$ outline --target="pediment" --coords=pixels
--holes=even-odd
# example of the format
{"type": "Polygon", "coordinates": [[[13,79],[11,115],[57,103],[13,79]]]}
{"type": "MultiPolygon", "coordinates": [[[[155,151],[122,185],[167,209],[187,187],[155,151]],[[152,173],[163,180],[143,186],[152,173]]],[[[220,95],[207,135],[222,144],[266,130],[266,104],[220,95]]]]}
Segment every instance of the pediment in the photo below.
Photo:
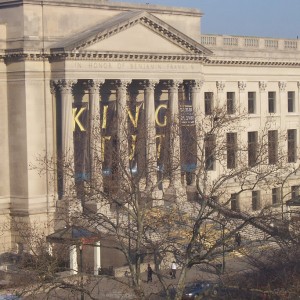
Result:
{"type": "Polygon", "coordinates": [[[212,52],[197,42],[158,18],[147,12],[141,11],[129,11],[131,12],[122,13],[101,24],[99,24],[76,35],[76,37],[70,37],[55,45],[51,50],[53,52],[59,51],[81,53],[91,52],[104,53],[113,53],[117,52],[128,53],[140,53],[178,55],[197,55],[206,56],[211,54],[212,52]]]}
{"type": "Polygon", "coordinates": [[[187,50],[182,48],[163,37],[142,24],[140,23],[135,25],[108,38],[84,48],[85,51],[101,51],[118,52],[122,48],[122,52],[141,53],[159,53],[168,54],[166,53],[175,54],[188,54],[187,50]]]}

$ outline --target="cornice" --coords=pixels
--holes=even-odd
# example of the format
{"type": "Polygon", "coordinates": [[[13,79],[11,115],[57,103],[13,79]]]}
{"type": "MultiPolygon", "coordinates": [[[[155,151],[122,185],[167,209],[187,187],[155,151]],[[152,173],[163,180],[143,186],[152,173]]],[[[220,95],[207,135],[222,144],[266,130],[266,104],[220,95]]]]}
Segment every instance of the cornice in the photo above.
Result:
{"type": "Polygon", "coordinates": [[[224,58],[220,59],[208,58],[206,58],[203,60],[206,65],[236,65],[257,66],[282,66],[280,67],[289,66],[296,67],[300,66],[300,60],[298,61],[291,61],[265,60],[263,59],[259,60],[255,59],[255,60],[246,59],[248,60],[240,59],[241,60],[235,59],[228,59],[224,58]]]}
{"type": "Polygon", "coordinates": [[[49,58],[49,53],[45,51],[39,51],[20,48],[18,49],[11,49],[1,52],[0,51],[0,56],[3,60],[4,58],[5,63],[15,62],[26,61],[41,61],[49,58]]]}
{"type": "Polygon", "coordinates": [[[70,52],[68,53],[62,52],[60,53],[52,53],[49,57],[50,62],[68,60],[89,60],[124,61],[124,60],[129,61],[164,61],[168,62],[172,61],[193,62],[202,62],[204,59],[202,55],[186,55],[160,54],[138,53],[110,53],[88,52],[82,52],[78,53],[70,52]]]}
{"type": "Polygon", "coordinates": [[[59,52],[50,54],[48,51],[42,52],[44,51],[39,52],[21,49],[14,49],[3,52],[0,52],[0,59],[2,59],[7,63],[25,61],[42,61],[46,59],[51,63],[52,62],[79,60],[84,60],[95,61],[99,60],[103,61],[143,61],[147,61],[151,62],[155,61],[164,62],[202,62],[204,58],[202,55],[194,55],[184,54],[180,55],[166,54],[133,53],[118,53],[96,52],[81,52],[77,53],[71,52],[59,52]]]}
{"type": "Polygon", "coordinates": [[[223,59],[218,59],[211,57],[203,57],[203,55],[193,54],[164,54],[148,53],[102,52],[75,52],[71,51],[67,52],[62,51],[58,51],[54,53],[50,53],[49,50],[41,51],[43,50],[38,51],[29,49],[11,49],[3,51],[0,50],[0,60],[4,60],[6,63],[24,61],[42,61],[46,59],[51,63],[52,62],[70,60],[87,60],[94,61],[98,60],[113,61],[147,61],[151,62],[155,61],[162,62],[188,62],[201,63],[205,65],[242,65],[250,67],[255,66],[284,67],[300,67],[300,61],[294,60],[285,61],[271,60],[254,60],[246,59],[248,60],[229,59],[221,58],[223,59]]]}
{"type": "MultiPolygon", "coordinates": [[[[142,24],[149,28],[153,30],[160,35],[168,39],[182,48],[186,50],[191,53],[198,54],[202,54],[203,56],[203,49],[199,49],[193,40],[191,39],[185,40],[188,38],[186,37],[182,37],[182,34],[174,28],[173,27],[171,31],[162,24],[161,23],[159,19],[155,18],[155,20],[152,20],[146,16],[140,19],[142,24]]],[[[207,49],[209,54],[213,53],[209,50],[207,49]]]]}

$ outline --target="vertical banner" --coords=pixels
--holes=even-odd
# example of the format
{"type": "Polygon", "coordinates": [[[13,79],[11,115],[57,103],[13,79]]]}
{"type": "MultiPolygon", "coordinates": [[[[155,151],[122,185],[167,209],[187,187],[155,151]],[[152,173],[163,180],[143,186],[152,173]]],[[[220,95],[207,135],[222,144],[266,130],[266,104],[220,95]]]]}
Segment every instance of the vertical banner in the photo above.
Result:
{"type": "Polygon", "coordinates": [[[182,172],[192,173],[195,170],[197,162],[197,153],[196,134],[195,119],[192,104],[190,101],[186,100],[181,102],[179,108],[179,112],[181,132],[181,164],[182,172]]]}
{"type": "Polygon", "coordinates": [[[88,143],[88,103],[83,102],[73,104],[73,123],[74,145],[74,158],[75,178],[76,182],[80,182],[89,179],[89,164],[88,143]]]}
{"type": "Polygon", "coordinates": [[[129,168],[133,175],[142,174],[145,169],[144,159],[145,153],[145,135],[146,133],[144,123],[144,106],[143,102],[138,102],[133,100],[128,103],[127,114],[128,112],[128,129],[129,135],[128,139],[129,155],[129,164],[130,164],[129,168]]]}
{"type": "Polygon", "coordinates": [[[104,176],[111,176],[115,167],[114,159],[117,159],[117,120],[116,105],[116,101],[109,101],[107,102],[101,102],[100,107],[101,116],[100,114],[102,137],[101,147],[101,151],[102,171],[104,176]]]}
{"type": "Polygon", "coordinates": [[[168,139],[167,137],[168,133],[168,101],[162,101],[158,99],[156,99],[155,104],[155,112],[156,134],[156,141],[157,157],[157,161],[158,169],[161,173],[165,172],[168,165],[167,161],[168,157],[168,153],[167,152],[169,148],[167,143],[168,139]]]}

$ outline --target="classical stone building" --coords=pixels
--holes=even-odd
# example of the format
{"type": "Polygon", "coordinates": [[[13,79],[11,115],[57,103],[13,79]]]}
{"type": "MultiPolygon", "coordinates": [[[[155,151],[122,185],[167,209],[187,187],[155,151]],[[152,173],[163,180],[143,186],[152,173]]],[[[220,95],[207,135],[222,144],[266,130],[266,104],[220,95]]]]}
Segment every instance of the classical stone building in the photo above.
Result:
{"type": "MultiPolygon", "coordinates": [[[[115,116],[116,120],[122,118],[122,109],[125,105],[128,97],[144,104],[144,116],[155,126],[164,124],[163,112],[168,106],[173,115],[179,112],[178,100],[190,102],[194,111],[209,112],[213,105],[213,98],[228,104],[228,113],[236,105],[248,111],[249,117],[248,132],[238,132],[238,138],[244,139],[255,138],[255,134],[271,114],[276,120],[273,131],[280,129],[289,132],[291,152],[295,151],[299,143],[300,52],[298,40],[212,35],[201,35],[201,12],[195,9],[175,8],[144,4],[138,5],[102,0],[50,0],[44,1],[0,0],[0,82],[1,120],[0,205],[1,223],[9,222],[10,217],[19,217],[28,222],[51,222],[61,190],[50,182],[50,169],[40,175],[33,166],[38,156],[45,154],[50,157],[56,157],[57,153],[67,155],[74,151],[73,125],[84,133],[84,113],[94,117],[107,104],[119,107],[119,115],[115,116]]],[[[16,239],[8,229],[1,237],[0,252],[16,249],[16,239]]],[[[260,196],[264,201],[279,202],[276,188],[260,196]]],[[[78,176],[88,176],[83,167],[78,172],[78,176]]],[[[251,207],[251,194],[248,194],[250,201],[238,205],[251,207]]],[[[210,172],[217,174],[219,166],[214,166],[210,172]]],[[[291,184],[296,192],[297,177],[291,184]]],[[[292,157],[291,162],[297,161],[297,157],[292,157]]],[[[156,152],[155,146],[149,153],[156,152]]],[[[102,172],[110,172],[109,167],[102,172]]],[[[156,137],[150,134],[150,140],[156,137]]]]}

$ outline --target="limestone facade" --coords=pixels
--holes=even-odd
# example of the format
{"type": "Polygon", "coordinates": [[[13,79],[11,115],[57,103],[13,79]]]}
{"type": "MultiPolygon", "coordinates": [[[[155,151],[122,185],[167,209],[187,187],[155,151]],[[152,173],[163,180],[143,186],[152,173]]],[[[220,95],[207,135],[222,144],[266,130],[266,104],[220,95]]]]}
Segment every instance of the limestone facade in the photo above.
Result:
{"type": "MultiPolygon", "coordinates": [[[[173,115],[178,112],[178,94],[182,86],[189,88],[192,105],[195,111],[204,111],[204,93],[210,92],[224,102],[231,94],[236,105],[242,109],[249,110],[249,100],[252,104],[248,120],[248,132],[256,132],[264,124],[270,113],[269,101],[270,95],[274,96],[274,109],[271,113],[275,120],[274,129],[296,131],[295,139],[299,147],[300,99],[300,45],[298,40],[289,40],[248,37],[201,35],[201,20],[202,12],[194,9],[174,8],[144,4],[136,5],[102,0],[49,0],[45,1],[29,0],[0,0],[0,87],[1,115],[0,146],[2,157],[0,164],[0,204],[1,222],[8,225],[12,216],[39,223],[44,222],[49,233],[53,231],[51,224],[59,195],[58,187],[50,181],[54,174],[48,169],[40,175],[34,166],[37,157],[41,155],[56,157],[59,138],[62,151],[65,155],[74,147],[72,123],[73,119],[72,109],[76,100],[74,88],[89,105],[91,114],[97,114],[99,107],[97,96],[101,90],[110,90],[110,101],[115,101],[120,108],[126,102],[126,94],[138,94],[138,98],[145,103],[145,113],[149,120],[155,116],[155,93],[159,91],[163,100],[170,101],[173,115]]],[[[0,245],[0,252],[16,249],[16,240],[12,232],[7,229],[0,245]]],[[[272,202],[272,191],[261,196],[262,200],[272,202]]],[[[240,203],[241,208],[251,208],[251,200],[240,203]]],[[[211,174],[212,179],[217,176],[220,169],[216,165],[211,174]]],[[[247,140],[247,132],[238,132],[240,139],[247,140]]],[[[290,186],[297,186],[298,179],[296,175],[290,186]]],[[[175,173],[172,179],[176,182],[180,181],[175,173]]],[[[149,130],[149,140],[155,138],[149,130]]],[[[147,154],[157,151],[153,149],[147,154]]]]}

